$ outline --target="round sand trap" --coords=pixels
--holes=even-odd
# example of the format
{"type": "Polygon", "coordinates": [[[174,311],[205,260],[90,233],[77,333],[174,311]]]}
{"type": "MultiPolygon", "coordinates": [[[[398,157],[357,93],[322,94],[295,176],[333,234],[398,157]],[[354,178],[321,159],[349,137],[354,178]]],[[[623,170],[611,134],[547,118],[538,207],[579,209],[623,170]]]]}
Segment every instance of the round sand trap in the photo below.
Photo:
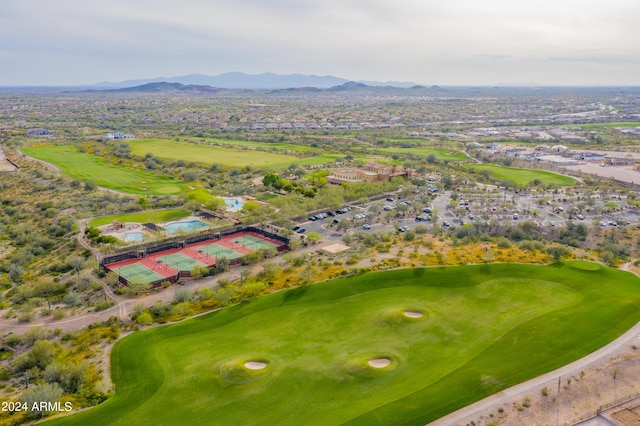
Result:
{"type": "Polygon", "coordinates": [[[423,313],[419,311],[409,310],[410,311],[405,311],[404,314],[406,317],[413,318],[419,318],[423,317],[423,313]]]}
{"type": "Polygon", "coordinates": [[[390,365],[392,361],[388,358],[375,358],[369,360],[368,363],[371,367],[378,368],[384,368],[390,365]]]}
{"type": "Polygon", "coordinates": [[[244,364],[245,367],[251,370],[259,370],[263,369],[267,367],[267,363],[263,362],[255,361],[249,361],[244,364]]]}

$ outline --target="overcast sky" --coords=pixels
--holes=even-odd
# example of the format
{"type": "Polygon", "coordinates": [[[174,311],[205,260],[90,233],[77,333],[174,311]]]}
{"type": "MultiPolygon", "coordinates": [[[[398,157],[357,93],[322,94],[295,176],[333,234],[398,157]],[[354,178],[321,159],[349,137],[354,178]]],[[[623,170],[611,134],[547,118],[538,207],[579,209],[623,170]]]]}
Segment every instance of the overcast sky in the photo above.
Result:
{"type": "Polygon", "coordinates": [[[640,85],[640,0],[218,0],[0,0],[0,86],[21,85],[70,85],[196,73],[214,75],[230,71],[316,74],[337,76],[354,80],[395,80],[444,85],[484,85],[533,83],[551,85],[640,85]]]}

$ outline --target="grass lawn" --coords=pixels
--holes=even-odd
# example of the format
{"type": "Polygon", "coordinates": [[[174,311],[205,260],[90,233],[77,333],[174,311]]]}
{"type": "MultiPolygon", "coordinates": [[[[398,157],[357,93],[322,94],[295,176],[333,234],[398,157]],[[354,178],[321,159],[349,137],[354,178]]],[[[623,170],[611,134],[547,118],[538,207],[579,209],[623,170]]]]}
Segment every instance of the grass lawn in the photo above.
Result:
{"type": "Polygon", "coordinates": [[[387,153],[410,154],[418,156],[427,157],[433,154],[438,161],[467,161],[471,159],[463,152],[455,149],[431,148],[394,148],[377,148],[376,151],[387,153]]]}
{"type": "Polygon", "coordinates": [[[500,390],[576,360],[613,340],[640,320],[640,281],[632,274],[585,262],[569,262],[550,266],[504,264],[400,270],[365,274],[279,292],[183,322],[135,333],[117,342],[112,352],[112,377],[118,391],[115,396],[98,407],[50,423],[67,425],[146,424],[215,424],[313,425],[360,424],[422,425],[500,390]],[[377,369],[367,364],[371,358],[387,358],[391,365],[377,369]],[[262,362],[263,370],[247,369],[245,362],[262,362]],[[404,313],[409,310],[422,312],[421,318],[408,318],[404,313]]]}
{"type": "Polygon", "coordinates": [[[110,164],[104,158],[81,152],[74,146],[40,146],[38,147],[21,148],[25,154],[55,165],[68,177],[82,181],[90,180],[103,187],[131,194],[149,194],[153,195],[174,194],[180,193],[186,188],[184,184],[170,177],[146,171],[110,164]]]}
{"type": "Polygon", "coordinates": [[[563,186],[572,185],[577,182],[574,178],[558,174],[550,171],[521,168],[517,168],[488,164],[475,164],[465,166],[476,171],[489,170],[493,177],[502,180],[510,181],[518,185],[527,185],[533,183],[533,181],[538,180],[543,184],[552,185],[559,185],[563,186]]]}
{"type": "Polygon", "coordinates": [[[640,127],[640,122],[617,122],[613,123],[604,123],[584,124],[576,125],[583,129],[606,128],[615,128],[636,127],[640,127]]]}
{"type": "Polygon", "coordinates": [[[303,145],[298,145],[283,143],[260,142],[237,140],[210,138],[205,138],[206,142],[234,147],[247,147],[253,149],[259,148],[266,149],[272,149],[285,151],[308,152],[321,152],[321,149],[303,145]]]}
{"type": "Polygon", "coordinates": [[[149,153],[160,158],[172,160],[181,160],[210,165],[215,163],[231,167],[243,167],[249,164],[253,167],[279,170],[287,168],[292,164],[309,164],[314,165],[334,161],[340,155],[326,155],[322,154],[314,157],[300,158],[290,155],[261,151],[253,149],[225,148],[214,145],[177,142],[165,139],[141,139],[128,141],[133,154],[142,156],[149,153]]]}
{"type": "Polygon", "coordinates": [[[95,227],[110,224],[115,220],[119,222],[128,222],[145,223],[149,222],[156,223],[179,219],[189,216],[192,212],[182,209],[166,209],[162,210],[150,210],[127,214],[119,215],[105,216],[94,219],[88,222],[88,226],[95,227]]]}

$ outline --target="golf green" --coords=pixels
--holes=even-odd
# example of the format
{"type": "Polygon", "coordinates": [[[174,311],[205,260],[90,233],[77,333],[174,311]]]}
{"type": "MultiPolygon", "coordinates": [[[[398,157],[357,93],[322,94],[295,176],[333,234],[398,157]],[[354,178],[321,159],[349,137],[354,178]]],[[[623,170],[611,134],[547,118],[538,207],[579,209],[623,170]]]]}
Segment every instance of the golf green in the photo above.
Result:
{"type": "Polygon", "coordinates": [[[548,266],[506,264],[398,270],[354,276],[279,292],[173,325],[137,332],[117,342],[112,353],[112,376],[117,388],[115,396],[94,409],[51,422],[64,425],[141,424],[303,424],[307,425],[358,424],[421,425],[500,390],[576,360],[613,340],[640,320],[640,280],[631,274],[584,262],[569,262],[548,266]]]}

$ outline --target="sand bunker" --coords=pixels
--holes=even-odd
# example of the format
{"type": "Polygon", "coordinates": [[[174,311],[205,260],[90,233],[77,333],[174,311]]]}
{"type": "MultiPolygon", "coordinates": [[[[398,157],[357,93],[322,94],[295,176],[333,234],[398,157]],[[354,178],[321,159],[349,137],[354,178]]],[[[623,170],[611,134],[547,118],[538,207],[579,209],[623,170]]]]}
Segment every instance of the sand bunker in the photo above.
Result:
{"type": "Polygon", "coordinates": [[[409,310],[410,311],[405,311],[404,314],[406,317],[413,318],[419,318],[423,317],[423,313],[419,311],[409,310]]]}
{"type": "Polygon", "coordinates": [[[388,358],[375,358],[369,360],[368,363],[371,367],[378,368],[384,368],[390,365],[392,361],[388,358]]]}
{"type": "Polygon", "coordinates": [[[244,365],[247,369],[254,370],[259,370],[263,369],[267,367],[267,363],[258,361],[249,361],[244,364],[244,365]]]}

